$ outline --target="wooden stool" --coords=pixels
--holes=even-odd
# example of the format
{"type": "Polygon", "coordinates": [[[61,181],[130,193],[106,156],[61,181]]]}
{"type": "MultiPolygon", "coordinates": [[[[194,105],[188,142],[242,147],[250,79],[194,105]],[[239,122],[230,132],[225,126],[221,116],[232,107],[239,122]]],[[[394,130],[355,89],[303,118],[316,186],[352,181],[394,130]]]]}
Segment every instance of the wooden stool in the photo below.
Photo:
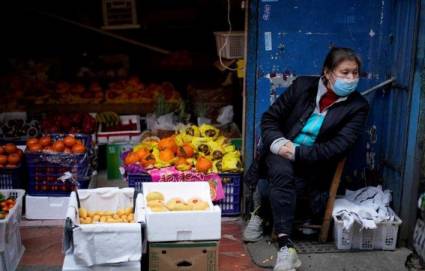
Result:
{"type": "Polygon", "coordinates": [[[321,242],[326,242],[328,238],[330,223],[332,218],[332,214],[337,192],[340,184],[341,178],[342,173],[346,162],[346,158],[345,158],[339,162],[337,166],[336,171],[333,177],[331,185],[329,191],[329,195],[322,223],[321,225],[308,225],[303,227],[315,229],[320,229],[319,240],[321,242]]]}

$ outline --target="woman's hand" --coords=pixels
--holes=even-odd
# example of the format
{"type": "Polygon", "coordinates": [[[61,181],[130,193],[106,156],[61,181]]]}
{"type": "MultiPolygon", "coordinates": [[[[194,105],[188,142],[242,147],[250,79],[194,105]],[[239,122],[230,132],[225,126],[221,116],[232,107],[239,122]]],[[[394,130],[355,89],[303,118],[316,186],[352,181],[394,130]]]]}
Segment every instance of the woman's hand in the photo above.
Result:
{"type": "Polygon", "coordinates": [[[281,147],[279,151],[279,155],[289,160],[293,161],[295,158],[295,145],[290,141],[289,140],[286,144],[281,147]]]}

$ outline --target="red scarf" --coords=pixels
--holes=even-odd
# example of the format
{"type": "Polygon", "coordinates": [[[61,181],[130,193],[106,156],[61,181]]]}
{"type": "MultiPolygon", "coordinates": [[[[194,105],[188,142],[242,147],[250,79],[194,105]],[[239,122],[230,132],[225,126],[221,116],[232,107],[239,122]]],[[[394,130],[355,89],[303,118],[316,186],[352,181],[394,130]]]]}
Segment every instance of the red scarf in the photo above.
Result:
{"type": "Polygon", "coordinates": [[[320,112],[321,112],[327,107],[334,103],[339,97],[331,90],[327,88],[327,92],[322,96],[320,101],[319,104],[320,112]]]}

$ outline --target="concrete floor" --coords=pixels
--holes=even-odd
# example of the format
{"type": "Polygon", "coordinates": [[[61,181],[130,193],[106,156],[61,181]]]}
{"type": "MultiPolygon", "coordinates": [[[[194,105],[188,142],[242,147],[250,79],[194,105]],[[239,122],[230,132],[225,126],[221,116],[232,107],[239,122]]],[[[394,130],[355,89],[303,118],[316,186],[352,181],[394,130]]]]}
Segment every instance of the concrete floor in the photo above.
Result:
{"type": "MultiPolygon", "coordinates": [[[[21,227],[21,232],[24,245],[26,249],[25,253],[21,260],[18,271],[42,271],[47,270],[51,271],[60,270],[63,263],[62,245],[63,221],[59,220],[41,221],[33,221],[23,220],[21,227]]],[[[311,254],[301,254],[300,258],[303,264],[299,271],[362,271],[366,270],[371,271],[394,271],[409,270],[404,265],[406,257],[412,252],[404,247],[395,251],[379,251],[357,252],[333,253],[311,254]]],[[[219,271],[231,271],[244,270],[253,271],[270,270],[257,267],[253,264],[241,239],[241,233],[244,225],[240,219],[224,219],[222,223],[222,239],[220,243],[219,254],[219,271]]]]}
{"type": "MultiPolygon", "coordinates": [[[[21,232],[23,243],[26,248],[17,271],[50,271],[61,270],[63,262],[62,246],[63,230],[63,220],[32,220],[23,220],[21,227],[21,232]]],[[[341,253],[301,254],[300,257],[303,263],[299,271],[363,271],[367,270],[372,271],[394,271],[409,270],[404,265],[406,257],[412,252],[404,247],[395,251],[346,252],[341,253]]],[[[251,260],[246,248],[244,244],[241,240],[241,235],[244,224],[239,217],[235,219],[224,219],[222,223],[222,238],[220,242],[219,253],[219,271],[236,271],[240,270],[249,271],[271,270],[257,267],[251,260]]],[[[90,188],[108,186],[123,187],[127,184],[121,180],[107,181],[104,175],[102,174],[91,183],[90,188]]]]}
{"type": "Polygon", "coordinates": [[[299,271],[314,271],[318,270],[335,271],[394,271],[409,270],[404,266],[407,256],[412,252],[404,247],[395,251],[375,251],[365,252],[343,253],[304,254],[300,254],[300,258],[303,264],[299,271]]]}

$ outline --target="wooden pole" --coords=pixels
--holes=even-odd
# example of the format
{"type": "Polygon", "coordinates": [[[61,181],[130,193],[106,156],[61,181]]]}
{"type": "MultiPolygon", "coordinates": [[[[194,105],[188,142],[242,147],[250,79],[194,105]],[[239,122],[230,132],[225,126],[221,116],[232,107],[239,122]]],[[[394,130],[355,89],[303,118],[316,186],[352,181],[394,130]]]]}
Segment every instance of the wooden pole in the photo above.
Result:
{"type": "Polygon", "coordinates": [[[346,160],[345,158],[339,162],[337,166],[336,171],[333,178],[329,192],[329,196],[321,228],[320,232],[319,241],[322,242],[326,242],[328,238],[328,234],[335,200],[338,188],[341,180],[341,176],[343,171],[346,160]]]}

